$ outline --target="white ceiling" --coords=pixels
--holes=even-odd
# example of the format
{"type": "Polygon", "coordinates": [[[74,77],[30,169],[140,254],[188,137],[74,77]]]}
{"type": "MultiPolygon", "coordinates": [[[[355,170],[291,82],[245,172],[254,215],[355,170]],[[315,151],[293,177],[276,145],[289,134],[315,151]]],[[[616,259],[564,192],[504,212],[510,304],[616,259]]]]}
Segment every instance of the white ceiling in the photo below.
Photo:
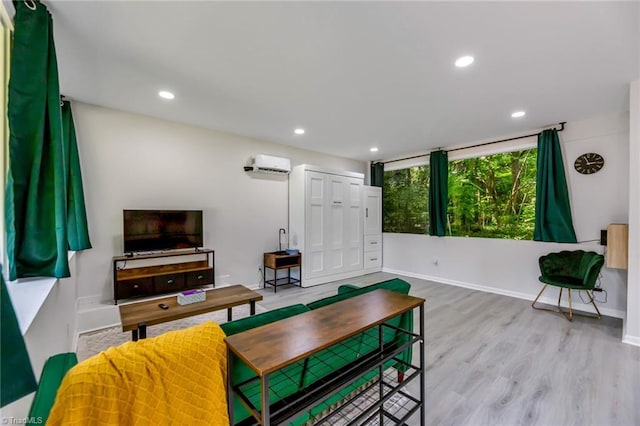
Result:
{"type": "Polygon", "coordinates": [[[638,2],[165,2],[48,2],[53,17],[62,93],[75,100],[201,126],[360,160],[387,159],[400,155],[531,131],[555,123],[628,110],[628,83],[639,77],[640,10],[638,2]],[[454,68],[454,59],[465,54],[475,55],[476,63],[465,69],[454,68]],[[161,88],[175,92],[176,100],[166,102],[156,95],[161,88]],[[509,114],[516,110],[525,109],[528,115],[515,121],[509,114]],[[299,125],[307,130],[303,137],[292,134],[299,125]],[[379,146],[380,152],[371,155],[370,146],[379,146]]]}

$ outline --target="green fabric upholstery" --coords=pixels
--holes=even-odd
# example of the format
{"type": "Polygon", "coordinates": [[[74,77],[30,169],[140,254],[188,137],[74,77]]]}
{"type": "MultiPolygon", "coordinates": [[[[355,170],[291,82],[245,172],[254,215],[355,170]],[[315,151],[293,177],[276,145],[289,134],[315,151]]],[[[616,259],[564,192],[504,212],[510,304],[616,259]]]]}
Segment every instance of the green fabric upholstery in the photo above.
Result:
{"type": "MultiPolygon", "coordinates": [[[[229,336],[309,311],[305,305],[297,304],[233,321],[221,325],[222,330],[229,336]]],[[[274,373],[270,377],[270,403],[272,404],[298,391],[302,380],[302,368],[303,362],[301,361],[274,373]]],[[[234,356],[232,371],[232,381],[234,385],[241,383],[256,376],[255,372],[248,367],[244,362],[234,356]]],[[[260,390],[260,382],[256,381],[249,385],[242,387],[242,391],[257,408],[261,407],[260,390]]],[[[234,425],[251,416],[238,397],[234,395],[234,425]]],[[[302,423],[303,417],[297,419],[302,423]]],[[[309,418],[306,414],[303,418],[309,418]]]]}
{"type": "Polygon", "coordinates": [[[592,290],[596,285],[598,275],[604,263],[604,256],[591,251],[575,250],[577,251],[563,251],[546,255],[539,258],[539,265],[541,273],[539,280],[543,283],[559,287],[582,290],[592,290]]]}
{"type": "Polygon", "coordinates": [[[355,285],[351,284],[344,284],[338,287],[338,294],[344,293],[350,291],[358,289],[359,287],[355,285]]]}
{"type": "Polygon", "coordinates": [[[220,325],[225,334],[229,336],[280,320],[309,311],[309,308],[302,304],[294,305],[262,313],[225,323],[220,325]]]}
{"type": "Polygon", "coordinates": [[[343,285],[339,287],[338,294],[321,299],[308,304],[306,306],[312,310],[315,309],[362,294],[379,289],[384,289],[397,292],[407,295],[410,289],[410,284],[400,279],[394,279],[374,284],[364,287],[357,287],[350,285],[343,285]]]}
{"type": "MultiPolygon", "coordinates": [[[[384,289],[404,294],[408,294],[410,289],[410,284],[399,278],[393,279],[363,287],[346,284],[339,287],[338,294],[315,301],[306,305],[312,310],[338,302],[352,297],[379,289],[384,289]]],[[[371,329],[346,341],[349,345],[353,341],[359,342],[359,346],[356,352],[358,357],[374,350],[378,347],[378,329],[371,329]]],[[[386,324],[408,330],[413,330],[413,311],[409,311],[386,322],[386,324]]],[[[383,343],[389,343],[395,340],[398,344],[402,344],[406,342],[408,338],[405,334],[398,334],[393,328],[383,328],[383,343]]],[[[409,348],[397,357],[408,363],[411,361],[412,353],[412,348],[409,348]]],[[[396,367],[400,371],[405,371],[406,367],[399,362],[396,367]]],[[[305,376],[305,386],[309,383],[305,376]]],[[[318,356],[325,356],[321,352],[318,356]]]]}
{"type": "MultiPolygon", "coordinates": [[[[270,403],[275,403],[305,388],[326,377],[365,354],[378,349],[378,330],[376,328],[348,339],[270,375],[270,403]]],[[[385,289],[405,294],[410,291],[410,284],[400,279],[394,279],[360,288],[349,284],[340,286],[338,294],[305,305],[295,305],[222,324],[222,328],[228,336],[328,305],[378,289],[385,289]]],[[[369,373],[338,393],[329,397],[309,412],[305,412],[289,424],[302,424],[318,414],[356,389],[377,374],[377,370],[369,373]]],[[[254,372],[247,367],[240,359],[233,358],[232,384],[241,383],[255,376],[254,372]]],[[[388,324],[413,331],[413,312],[409,311],[390,320],[388,324]]],[[[258,381],[242,387],[243,392],[255,406],[260,407],[260,389],[258,381]]],[[[249,419],[250,415],[238,398],[234,396],[234,425],[249,419]]],[[[393,329],[384,328],[383,340],[387,343],[395,341],[401,344],[406,340],[406,336],[399,334],[393,329]]],[[[393,360],[389,360],[384,367],[394,367],[402,371],[407,370],[402,365],[393,360]]],[[[411,347],[398,356],[406,362],[411,362],[411,347]]]]}
{"type": "MultiPolygon", "coordinates": [[[[340,286],[338,290],[338,294],[343,297],[349,296],[350,297],[379,289],[384,289],[397,292],[404,294],[408,294],[410,289],[410,284],[403,280],[397,278],[363,287],[359,287],[349,284],[340,286]]],[[[387,321],[386,324],[408,330],[413,330],[413,310],[402,315],[387,321]]],[[[366,353],[377,347],[378,341],[378,332],[375,328],[364,333],[367,337],[362,342],[363,347],[360,348],[360,353],[366,353]]],[[[392,342],[396,335],[395,329],[383,328],[383,341],[386,343],[392,342]]],[[[411,351],[399,357],[407,362],[411,360],[411,351]]],[[[406,336],[401,335],[399,342],[404,343],[406,336]]],[[[316,302],[321,302],[326,303],[328,298],[316,302]]],[[[404,372],[404,367],[400,369],[404,372]]]]}
{"type": "Polygon", "coordinates": [[[50,357],[45,363],[34,399],[29,412],[29,418],[42,418],[41,424],[45,424],[55,401],[58,389],[64,377],[69,370],[79,362],[75,353],[63,353],[50,357]]]}
{"type": "Polygon", "coordinates": [[[303,378],[302,387],[307,387],[354,361],[359,358],[362,338],[360,334],[330,347],[308,358],[306,371],[303,378]]]}

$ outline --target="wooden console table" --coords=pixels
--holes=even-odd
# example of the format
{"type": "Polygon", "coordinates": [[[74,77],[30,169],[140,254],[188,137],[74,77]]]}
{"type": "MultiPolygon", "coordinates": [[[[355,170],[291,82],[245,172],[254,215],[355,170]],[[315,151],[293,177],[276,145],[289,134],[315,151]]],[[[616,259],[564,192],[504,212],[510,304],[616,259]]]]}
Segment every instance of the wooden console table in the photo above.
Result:
{"type": "Polygon", "coordinates": [[[299,268],[300,272],[300,278],[302,277],[301,262],[302,264],[301,253],[293,254],[289,254],[285,251],[278,251],[276,252],[268,252],[264,253],[263,262],[263,277],[264,287],[270,285],[274,287],[274,293],[277,292],[278,285],[282,285],[293,284],[301,287],[301,279],[291,278],[291,268],[299,268]],[[277,272],[282,269],[287,269],[287,277],[277,278],[277,272]],[[273,280],[267,280],[266,275],[266,268],[273,270],[273,280]]]}
{"type": "Polygon", "coordinates": [[[263,299],[262,295],[241,285],[235,285],[206,291],[206,301],[182,305],[177,304],[177,296],[131,303],[119,306],[123,332],[131,331],[133,341],[146,337],[146,326],[163,323],[218,310],[227,309],[228,322],[232,320],[232,307],[250,303],[250,315],[255,315],[255,302],[263,299]],[[159,307],[161,303],[166,304],[169,308],[164,310],[159,307]]]}
{"type": "Polygon", "coordinates": [[[424,363],[424,299],[380,289],[361,295],[240,333],[226,337],[228,368],[228,400],[230,424],[234,425],[233,414],[233,394],[238,394],[245,404],[247,399],[241,394],[240,385],[234,386],[231,382],[234,354],[257,374],[261,391],[261,410],[247,404],[247,408],[261,425],[284,424],[320,403],[334,392],[352,383],[359,377],[375,369],[379,369],[379,401],[363,412],[362,417],[380,415],[380,425],[383,417],[395,418],[384,411],[384,402],[394,393],[403,392],[400,388],[419,376],[420,399],[411,397],[415,405],[405,417],[407,418],[420,409],[421,425],[425,420],[424,394],[425,390],[424,363]],[[375,327],[379,328],[379,349],[370,356],[364,356],[355,362],[363,364],[344,372],[334,372],[330,389],[321,387],[306,389],[304,398],[293,403],[284,410],[280,409],[271,414],[269,379],[271,374],[347,339],[375,327]],[[389,326],[383,323],[414,308],[419,308],[419,335],[405,330],[411,341],[400,347],[394,347],[389,350],[383,348],[382,329],[389,326]],[[401,384],[394,387],[383,380],[383,365],[413,344],[419,344],[419,367],[413,366],[414,372],[401,384]],[[385,394],[384,389],[392,389],[385,394]]]}

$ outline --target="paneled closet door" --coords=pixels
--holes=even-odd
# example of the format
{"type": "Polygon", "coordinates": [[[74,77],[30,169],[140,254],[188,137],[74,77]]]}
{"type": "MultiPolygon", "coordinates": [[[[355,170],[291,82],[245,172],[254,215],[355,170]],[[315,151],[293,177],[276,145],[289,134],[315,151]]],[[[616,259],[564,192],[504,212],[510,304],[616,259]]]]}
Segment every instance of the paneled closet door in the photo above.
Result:
{"type": "Polygon", "coordinates": [[[325,272],[332,274],[342,272],[345,266],[345,246],[344,242],[345,220],[345,211],[348,201],[345,177],[334,175],[327,175],[327,201],[326,206],[327,218],[325,230],[326,240],[327,243],[325,253],[327,259],[325,272]]]}
{"type": "Polygon", "coordinates": [[[382,233],[382,216],[381,212],[382,198],[382,188],[377,187],[365,186],[364,189],[364,206],[365,210],[364,229],[364,235],[374,235],[382,233]]]}
{"type": "Polygon", "coordinates": [[[326,208],[325,204],[326,196],[326,185],[327,179],[325,174],[310,171],[306,172],[305,181],[306,206],[305,211],[305,230],[306,236],[305,247],[305,251],[303,255],[305,272],[306,277],[314,277],[326,275],[325,269],[326,263],[325,255],[326,247],[326,208]]]}
{"type": "Polygon", "coordinates": [[[357,270],[363,268],[363,231],[362,208],[362,180],[353,178],[344,178],[346,194],[345,193],[346,203],[344,210],[345,216],[345,225],[343,231],[345,264],[343,270],[348,271],[357,270]]]}

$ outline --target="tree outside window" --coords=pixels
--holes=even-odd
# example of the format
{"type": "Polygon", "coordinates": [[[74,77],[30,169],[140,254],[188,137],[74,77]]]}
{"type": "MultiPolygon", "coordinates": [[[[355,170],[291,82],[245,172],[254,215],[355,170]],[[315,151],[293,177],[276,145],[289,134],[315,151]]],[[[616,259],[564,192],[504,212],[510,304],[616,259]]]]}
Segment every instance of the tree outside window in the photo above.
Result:
{"type": "Polygon", "coordinates": [[[383,232],[400,233],[428,234],[428,211],[429,167],[425,165],[405,169],[388,171],[384,171],[383,196],[383,232]]]}
{"type": "Polygon", "coordinates": [[[522,151],[511,152],[453,161],[449,162],[449,178],[448,235],[460,236],[531,240],[533,236],[535,212],[536,176],[536,148],[522,151]]]}

